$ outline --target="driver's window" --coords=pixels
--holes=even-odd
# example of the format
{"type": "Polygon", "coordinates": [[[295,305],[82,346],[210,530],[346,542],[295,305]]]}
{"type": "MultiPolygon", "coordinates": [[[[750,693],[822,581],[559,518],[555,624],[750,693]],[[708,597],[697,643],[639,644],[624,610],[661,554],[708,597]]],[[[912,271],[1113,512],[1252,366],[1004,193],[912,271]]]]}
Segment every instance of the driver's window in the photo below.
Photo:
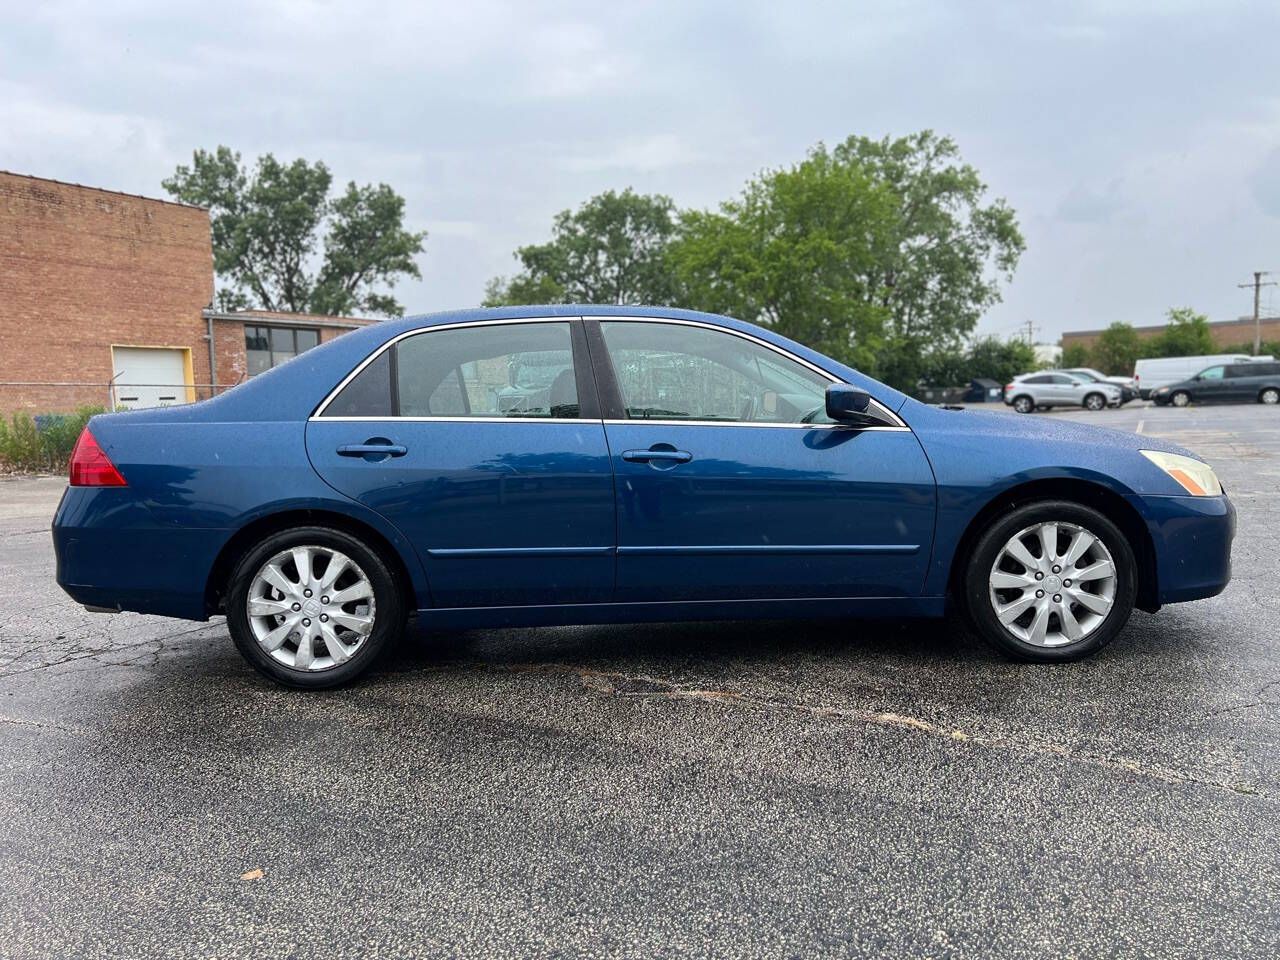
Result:
{"type": "Polygon", "coordinates": [[[1224,372],[1224,366],[1216,366],[1218,367],[1209,368],[1203,371],[1199,376],[1200,379],[1207,380],[1213,380],[1222,379],[1224,372]]]}
{"type": "Polygon", "coordinates": [[[637,321],[603,321],[601,325],[628,419],[662,419],[760,423],[831,423],[825,412],[825,393],[829,380],[781,354],[738,336],[697,326],[637,321]]]}

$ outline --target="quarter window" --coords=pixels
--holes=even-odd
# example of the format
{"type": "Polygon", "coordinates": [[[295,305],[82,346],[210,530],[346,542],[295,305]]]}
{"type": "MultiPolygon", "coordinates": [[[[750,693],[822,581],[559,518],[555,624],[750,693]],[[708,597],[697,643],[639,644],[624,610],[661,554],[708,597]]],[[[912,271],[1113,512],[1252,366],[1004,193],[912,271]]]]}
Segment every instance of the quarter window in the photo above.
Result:
{"type": "Polygon", "coordinates": [[[578,418],[579,408],[570,327],[566,321],[513,324],[473,326],[414,335],[396,344],[396,379],[400,416],[435,416],[489,418],[578,418]]]}
{"type": "Polygon", "coordinates": [[[274,327],[265,325],[245,325],[246,367],[248,376],[254,376],[291,359],[298,354],[316,346],[320,340],[316,329],[274,327]]]}
{"type": "Polygon", "coordinates": [[[627,418],[793,424],[833,422],[826,416],[825,392],[830,380],[785,356],[742,337],[694,326],[634,321],[602,321],[601,329],[617,380],[627,418]]]}

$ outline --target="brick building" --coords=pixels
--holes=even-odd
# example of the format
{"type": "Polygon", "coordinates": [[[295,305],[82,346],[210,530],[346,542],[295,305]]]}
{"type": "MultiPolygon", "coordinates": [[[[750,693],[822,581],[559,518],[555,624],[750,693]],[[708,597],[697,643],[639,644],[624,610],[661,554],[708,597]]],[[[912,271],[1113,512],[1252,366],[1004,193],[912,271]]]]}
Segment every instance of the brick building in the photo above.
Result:
{"type": "Polygon", "coordinates": [[[64,412],[79,405],[139,407],[200,399],[370,320],[250,311],[228,313],[211,310],[214,286],[209,215],[203,208],[0,171],[0,415],[22,408],[33,413],[64,412]]]}
{"type": "MultiPolygon", "coordinates": [[[[1251,351],[1255,333],[1255,321],[1250,317],[1237,320],[1212,322],[1208,326],[1216,346],[1225,350],[1234,349],[1246,344],[1251,351]]],[[[1064,332],[1061,342],[1062,348],[1078,345],[1091,349],[1104,331],[1099,329],[1064,332]]],[[[1280,316],[1260,320],[1261,340],[1266,341],[1280,341],[1280,316]]],[[[1168,324],[1135,327],[1140,340],[1150,339],[1164,332],[1168,324]]]]}

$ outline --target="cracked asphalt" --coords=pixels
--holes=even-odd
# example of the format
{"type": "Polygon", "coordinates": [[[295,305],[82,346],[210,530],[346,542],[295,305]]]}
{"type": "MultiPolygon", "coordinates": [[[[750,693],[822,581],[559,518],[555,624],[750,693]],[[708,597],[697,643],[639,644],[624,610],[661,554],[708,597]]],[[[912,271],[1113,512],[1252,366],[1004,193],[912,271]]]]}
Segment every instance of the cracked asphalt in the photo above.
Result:
{"type": "Polygon", "coordinates": [[[1119,639],[1092,661],[1051,667],[1006,663],[949,621],[710,624],[464,632],[413,638],[356,687],[318,695],[282,690],[257,677],[238,657],[223,625],[86,614],[55,587],[48,524],[64,483],[56,478],[0,480],[0,956],[554,956],[1277,957],[1280,940],[1280,411],[1253,406],[1178,410],[1131,406],[1118,412],[1054,414],[1172,438],[1211,460],[1240,511],[1233,583],[1221,597],[1135,616],[1119,639]]]}

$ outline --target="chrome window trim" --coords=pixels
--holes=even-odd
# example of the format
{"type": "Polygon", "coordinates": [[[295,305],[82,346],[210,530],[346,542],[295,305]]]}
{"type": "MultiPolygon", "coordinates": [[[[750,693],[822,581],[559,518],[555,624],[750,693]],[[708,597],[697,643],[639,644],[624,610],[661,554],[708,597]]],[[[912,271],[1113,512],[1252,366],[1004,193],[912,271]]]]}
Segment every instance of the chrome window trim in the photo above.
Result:
{"type": "MultiPolygon", "coordinates": [[[[657,317],[583,315],[583,319],[601,322],[642,322],[670,324],[697,327],[725,333],[742,338],[788,359],[820,375],[832,383],[845,383],[839,377],[813,363],[777,346],[748,333],[712,323],[684,319],[657,317]]],[[[746,421],[695,421],[691,420],[663,421],[622,420],[615,422],[628,423],[642,422],[657,423],[661,422],[687,424],[691,423],[723,425],[778,426],[803,427],[814,429],[816,425],[800,424],[762,424],[746,421]]],[[[891,422],[883,427],[872,426],[861,429],[883,429],[906,430],[910,429],[899,416],[874,398],[870,398],[872,405],[891,422]]],[[[847,424],[836,424],[831,426],[851,426],[847,424]]]]}
{"type": "Polygon", "coordinates": [[[479,417],[449,416],[405,416],[381,417],[359,416],[335,416],[327,417],[311,416],[308,421],[335,422],[419,422],[498,423],[504,424],[523,423],[594,424],[600,423],[599,418],[508,417],[497,416],[479,417]]]}
{"type": "Polygon", "coordinates": [[[380,346],[355,367],[324,399],[308,419],[341,422],[384,422],[391,420],[414,422],[580,423],[587,422],[601,422],[612,425],[645,423],[655,425],[741,426],[802,429],[828,429],[837,428],[876,431],[910,432],[910,427],[895,413],[873,397],[870,402],[884,416],[890,420],[891,424],[863,426],[852,424],[779,424],[744,421],[666,420],[625,419],[600,421],[581,418],[493,417],[325,417],[324,412],[337,395],[369,365],[398,342],[412,336],[434,332],[478,326],[490,326],[529,323],[571,323],[576,319],[610,322],[646,322],[692,326],[726,333],[749,341],[801,365],[834,383],[847,382],[819,366],[751,334],[708,322],[661,317],[611,316],[584,315],[572,317],[554,316],[474,320],[415,328],[397,335],[380,346]]]}
{"type": "Polygon", "coordinates": [[[868,431],[912,432],[908,426],[878,425],[862,425],[854,423],[823,423],[819,424],[756,422],[746,421],[676,419],[605,419],[603,424],[610,425],[700,426],[719,427],[744,427],[776,429],[829,430],[834,429],[868,431]]]}

